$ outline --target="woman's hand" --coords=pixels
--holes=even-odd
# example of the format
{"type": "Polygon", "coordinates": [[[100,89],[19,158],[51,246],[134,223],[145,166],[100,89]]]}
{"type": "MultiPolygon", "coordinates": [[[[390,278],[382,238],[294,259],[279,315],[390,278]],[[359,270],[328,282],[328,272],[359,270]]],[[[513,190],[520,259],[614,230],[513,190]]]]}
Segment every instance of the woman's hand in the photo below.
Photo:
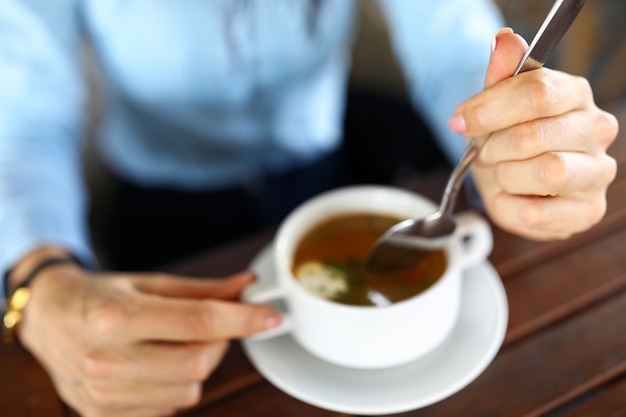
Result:
{"type": "Polygon", "coordinates": [[[268,306],[246,305],[237,302],[240,291],[255,278],[249,274],[240,274],[223,281],[188,279],[161,274],[91,274],[74,265],[57,265],[42,271],[31,286],[31,297],[18,333],[23,344],[47,370],[60,396],[84,417],[151,417],[171,415],[180,409],[192,406],[199,401],[203,382],[219,364],[226,351],[230,339],[244,337],[274,326],[280,322],[280,316],[268,306]]]}
{"type": "Polygon", "coordinates": [[[521,38],[509,29],[504,29],[498,33],[487,73],[485,90],[460,105],[449,123],[452,129],[469,137],[482,137],[493,134],[473,164],[474,179],[488,214],[496,224],[509,231],[528,238],[539,240],[562,239],[593,226],[603,217],[606,211],[606,191],[616,174],[616,161],[605,152],[616,137],[618,129],[616,117],[596,107],[589,83],[583,78],[544,68],[510,77],[528,46],[521,38]]]}

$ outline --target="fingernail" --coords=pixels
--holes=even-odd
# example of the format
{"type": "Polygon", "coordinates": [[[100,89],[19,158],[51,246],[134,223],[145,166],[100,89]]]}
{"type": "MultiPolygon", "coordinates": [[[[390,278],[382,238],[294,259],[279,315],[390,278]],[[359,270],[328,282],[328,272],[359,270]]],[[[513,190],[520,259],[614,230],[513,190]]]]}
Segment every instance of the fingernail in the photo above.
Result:
{"type": "Polygon", "coordinates": [[[273,314],[267,318],[265,323],[266,329],[271,329],[277,327],[281,324],[282,320],[282,318],[280,314],[276,313],[274,314],[273,314]]]}
{"type": "Polygon", "coordinates": [[[448,123],[449,127],[452,131],[457,133],[461,133],[466,132],[467,128],[463,115],[459,113],[460,114],[456,114],[449,119],[448,123]]]}
{"type": "Polygon", "coordinates": [[[255,281],[257,277],[256,276],[254,273],[250,272],[244,272],[240,274],[241,278],[242,279],[251,283],[255,281]]]}
{"type": "Polygon", "coordinates": [[[494,37],[491,44],[491,52],[493,53],[497,46],[498,38],[502,35],[508,33],[514,33],[514,32],[510,27],[506,27],[499,30],[494,37]]]}

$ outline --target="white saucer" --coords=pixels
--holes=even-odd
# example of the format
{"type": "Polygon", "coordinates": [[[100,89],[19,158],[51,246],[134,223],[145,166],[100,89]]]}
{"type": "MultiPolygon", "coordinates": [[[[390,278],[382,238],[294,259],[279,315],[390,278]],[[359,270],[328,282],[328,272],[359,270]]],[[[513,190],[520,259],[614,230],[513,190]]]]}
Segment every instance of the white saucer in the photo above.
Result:
{"type": "MultiPolygon", "coordinates": [[[[482,373],[491,362],[502,344],[508,322],[508,307],[506,295],[499,276],[490,263],[486,262],[464,273],[463,299],[458,323],[449,336],[437,349],[426,356],[408,364],[384,370],[355,370],[330,364],[306,352],[289,335],[263,340],[246,340],[242,342],[244,350],[256,369],[270,382],[288,394],[300,400],[322,408],[343,413],[367,415],[399,413],[424,407],[448,397],[462,389],[482,373]]],[[[271,248],[265,248],[252,263],[251,267],[261,281],[275,279],[271,248]]]]}

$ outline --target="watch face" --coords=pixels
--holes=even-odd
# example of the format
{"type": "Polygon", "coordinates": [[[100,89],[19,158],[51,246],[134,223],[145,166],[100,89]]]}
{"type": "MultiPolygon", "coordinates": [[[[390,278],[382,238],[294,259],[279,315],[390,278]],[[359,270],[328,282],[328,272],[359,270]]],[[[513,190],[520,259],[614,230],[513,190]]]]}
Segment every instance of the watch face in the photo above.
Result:
{"type": "Polygon", "coordinates": [[[3,326],[3,341],[6,343],[10,343],[14,341],[14,332],[15,328],[20,322],[22,318],[24,308],[25,308],[30,297],[30,289],[27,287],[19,287],[11,296],[7,302],[7,309],[3,317],[2,328],[3,326]]]}
{"type": "Polygon", "coordinates": [[[30,296],[30,289],[27,287],[19,287],[11,296],[9,300],[8,306],[8,310],[16,310],[21,312],[25,308],[30,296]]]}

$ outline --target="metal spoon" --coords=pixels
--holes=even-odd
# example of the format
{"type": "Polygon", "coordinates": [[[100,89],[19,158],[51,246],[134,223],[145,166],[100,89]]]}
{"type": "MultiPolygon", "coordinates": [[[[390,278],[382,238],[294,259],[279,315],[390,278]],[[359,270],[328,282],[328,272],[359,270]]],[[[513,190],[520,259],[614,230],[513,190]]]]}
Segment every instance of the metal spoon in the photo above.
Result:
{"type": "MultiPolygon", "coordinates": [[[[485,137],[472,139],[468,144],[462,157],[449,178],[438,210],[422,218],[405,220],[391,227],[376,243],[367,260],[368,267],[378,271],[395,270],[408,267],[416,261],[424,251],[439,249],[446,244],[455,230],[456,224],[453,215],[456,200],[466,173],[471,164],[491,135],[485,137]]],[[[586,0],[557,0],[533,40],[513,75],[542,67],[545,63],[582,8],[586,0]]]]}

